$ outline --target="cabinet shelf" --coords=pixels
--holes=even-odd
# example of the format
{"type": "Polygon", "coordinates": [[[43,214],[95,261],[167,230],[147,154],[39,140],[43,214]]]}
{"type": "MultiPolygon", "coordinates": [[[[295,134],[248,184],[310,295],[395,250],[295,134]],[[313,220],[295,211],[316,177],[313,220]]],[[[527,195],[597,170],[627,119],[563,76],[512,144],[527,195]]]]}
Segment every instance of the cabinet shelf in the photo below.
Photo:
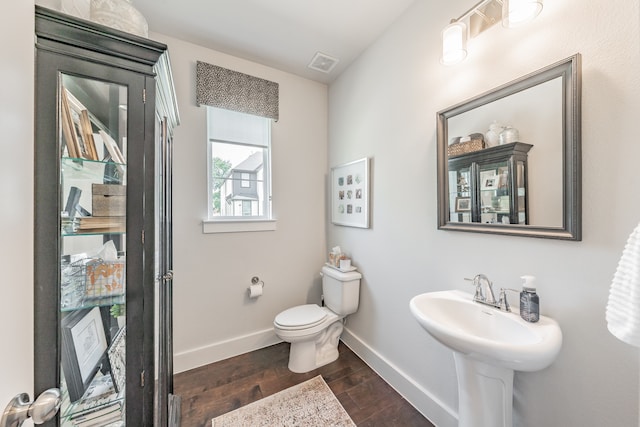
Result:
{"type": "Polygon", "coordinates": [[[126,300],[125,296],[123,295],[107,297],[86,299],[84,301],[82,296],[77,297],[81,300],[77,301],[65,300],[65,295],[63,295],[61,301],[61,312],[68,312],[92,308],[95,307],[106,307],[118,304],[125,304],[126,300]]]}
{"type": "Polygon", "coordinates": [[[61,157],[61,172],[65,178],[80,180],[93,180],[97,182],[111,183],[109,182],[117,183],[123,180],[127,165],[122,163],[117,163],[110,160],[104,161],[100,161],[67,157],[61,157]]]}
{"type": "Polygon", "coordinates": [[[85,231],[87,232],[79,231],[67,231],[63,230],[60,237],[85,237],[96,236],[115,235],[122,236],[126,235],[126,231],[115,231],[111,230],[105,231],[85,231]]]}

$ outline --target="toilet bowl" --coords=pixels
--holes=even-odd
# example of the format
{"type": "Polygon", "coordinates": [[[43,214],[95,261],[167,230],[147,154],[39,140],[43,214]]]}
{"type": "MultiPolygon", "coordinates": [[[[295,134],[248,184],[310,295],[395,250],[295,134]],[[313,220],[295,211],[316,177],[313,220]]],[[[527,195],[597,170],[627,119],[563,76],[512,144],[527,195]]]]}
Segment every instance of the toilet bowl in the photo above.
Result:
{"type": "Polygon", "coordinates": [[[334,361],[338,358],[338,341],[343,329],[343,325],[340,317],[325,307],[321,307],[315,304],[307,304],[288,309],[277,315],[274,321],[274,329],[277,336],[291,344],[288,368],[293,372],[300,373],[307,372],[334,361]]]}
{"type": "Polygon", "coordinates": [[[291,344],[288,367],[292,372],[301,373],[307,372],[332,362],[338,358],[338,342],[343,330],[344,318],[357,310],[359,299],[359,289],[361,274],[355,271],[345,272],[326,266],[322,269],[324,301],[326,305],[322,307],[316,304],[304,304],[287,309],[277,315],[274,320],[274,331],[279,338],[291,344]]]}

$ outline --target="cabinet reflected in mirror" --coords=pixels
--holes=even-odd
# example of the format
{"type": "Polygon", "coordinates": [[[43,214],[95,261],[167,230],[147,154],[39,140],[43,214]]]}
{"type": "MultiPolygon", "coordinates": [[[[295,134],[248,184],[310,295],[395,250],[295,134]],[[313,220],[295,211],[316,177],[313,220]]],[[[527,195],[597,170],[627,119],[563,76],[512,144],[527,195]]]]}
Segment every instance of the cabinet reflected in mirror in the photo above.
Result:
{"type": "Polygon", "coordinates": [[[438,127],[438,224],[439,229],[576,240],[581,240],[581,227],[580,82],[580,54],[576,55],[437,113],[438,127]]]}

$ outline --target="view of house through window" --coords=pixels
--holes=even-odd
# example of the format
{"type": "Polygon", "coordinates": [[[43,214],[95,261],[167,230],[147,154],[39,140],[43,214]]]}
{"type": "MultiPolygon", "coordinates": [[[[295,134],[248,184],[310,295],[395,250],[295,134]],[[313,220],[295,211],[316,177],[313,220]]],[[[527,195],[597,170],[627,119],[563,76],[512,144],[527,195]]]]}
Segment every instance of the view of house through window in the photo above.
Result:
{"type": "Polygon", "coordinates": [[[270,119],[207,106],[208,139],[209,155],[208,159],[209,191],[209,219],[271,219],[270,195],[270,135],[271,123],[270,119]]]}

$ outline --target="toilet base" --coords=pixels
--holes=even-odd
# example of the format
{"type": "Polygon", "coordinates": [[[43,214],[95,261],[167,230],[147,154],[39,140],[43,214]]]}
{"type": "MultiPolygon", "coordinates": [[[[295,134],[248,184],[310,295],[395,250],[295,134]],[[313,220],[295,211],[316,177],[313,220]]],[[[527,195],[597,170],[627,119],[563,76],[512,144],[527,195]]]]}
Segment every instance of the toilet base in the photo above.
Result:
{"type": "Polygon", "coordinates": [[[317,338],[312,340],[291,342],[288,369],[295,373],[305,373],[337,360],[339,355],[338,348],[338,342],[343,330],[343,325],[342,321],[336,321],[330,325],[319,334],[317,338]]]}

